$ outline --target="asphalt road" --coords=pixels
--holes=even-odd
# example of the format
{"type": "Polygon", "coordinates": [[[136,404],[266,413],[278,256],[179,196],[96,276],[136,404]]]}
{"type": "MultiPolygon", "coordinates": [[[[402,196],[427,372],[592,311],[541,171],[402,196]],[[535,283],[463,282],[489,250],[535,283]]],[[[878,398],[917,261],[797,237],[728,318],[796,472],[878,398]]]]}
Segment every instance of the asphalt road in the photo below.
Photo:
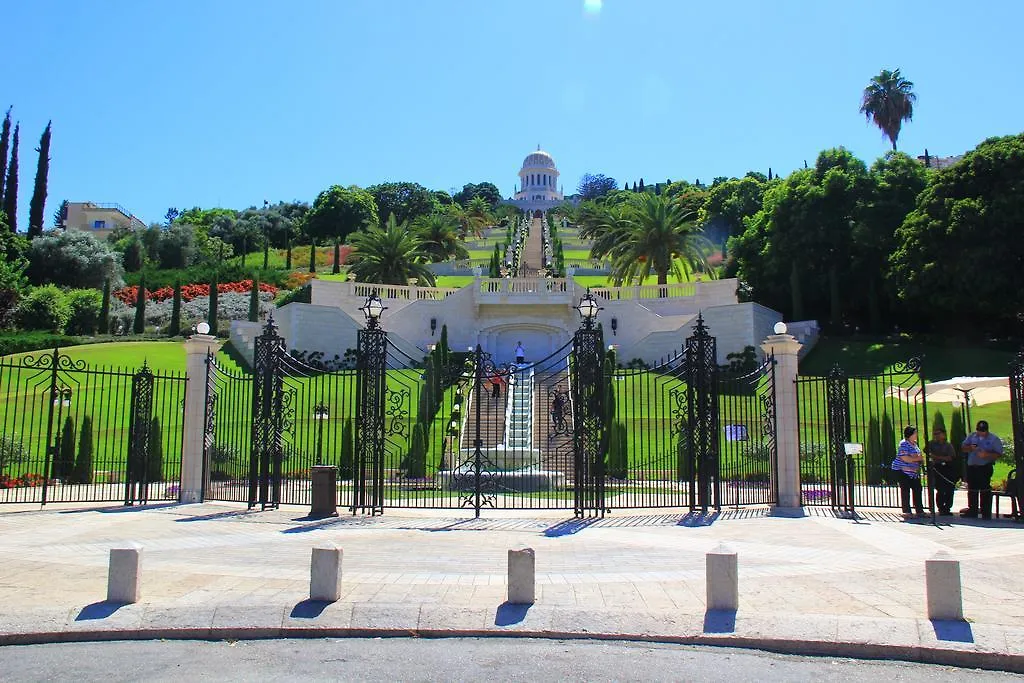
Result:
{"type": "Polygon", "coordinates": [[[241,641],[160,641],[73,643],[0,647],[0,679],[7,681],[150,681],[336,681],[452,681],[475,680],[574,681],[630,680],[641,681],[848,681],[1002,681],[1017,677],[1010,674],[888,661],[869,661],[782,655],[746,650],[607,641],[516,639],[422,639],[398,638],[390,639],[336,639],[241,641]]]}

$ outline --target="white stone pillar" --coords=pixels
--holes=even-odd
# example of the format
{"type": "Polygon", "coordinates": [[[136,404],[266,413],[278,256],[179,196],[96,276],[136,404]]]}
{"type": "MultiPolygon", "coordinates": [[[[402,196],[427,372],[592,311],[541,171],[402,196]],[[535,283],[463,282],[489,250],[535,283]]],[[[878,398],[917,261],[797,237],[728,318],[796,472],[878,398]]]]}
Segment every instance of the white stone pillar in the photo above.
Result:
{"type": "Polygon", "coordinates": [[[941,551],[931,559],[926,560],[926,587],[927,615],[929,619],[938,620],[963,620],[963,613],[962,590],[959,561],[952,558],[947,552],[941,551]]]}
{"type": "Polygon", "coordinates": [[[221,343],[212,335],[194,334],[185,341],[187,377],[183,423],[184,435],[179,502],[186,503],[201,502],[205,475],[204,468],[204,444],[207,370],[206,359],[208,353],[216,353],[221,343]]]}
{"type": "Polygon", "coordinates": [[[766,354],[774,354],[776,364],[774,369],[775,385],[776,441],[778,452],[777,484],[778,494],[777,506],[781,508],[797,508],[801,506],[801,493],[799,451],[799,432],[797,408],[797,394],[798,354],[803,345],[790,334],[770,334],[760,346],[766,354]]]}
{"type": "Polygon", "coordinates": [[[310,600],[317,601],[334,602],[340,599],[342,579],[342,568],[343,550],[333,544],[326,544],[312,548],[311,561],[310,592],[310,600]]]}
{"type": "Polygon", "coordinates": [[[734,611],[738,610],[738,560],[737,553],[720,544],[716,549],[706,554],[706,590],[707,610],[717,610],[734,611]]]}
{"type": "Polygon", "coordinates": [[[533,604],[535,600],[535,554],[533,549],[526,548],[521,550],[508,549],[508,569],[507,602],[511,604],[533,604]]]}
{"type": "Polygon", "coordinates": [[[123,548],[112,548],[109,554],[107,602],[125,604],[137,603],[141,596],[141,565],[142,549],[138,544],[123,548]]]}

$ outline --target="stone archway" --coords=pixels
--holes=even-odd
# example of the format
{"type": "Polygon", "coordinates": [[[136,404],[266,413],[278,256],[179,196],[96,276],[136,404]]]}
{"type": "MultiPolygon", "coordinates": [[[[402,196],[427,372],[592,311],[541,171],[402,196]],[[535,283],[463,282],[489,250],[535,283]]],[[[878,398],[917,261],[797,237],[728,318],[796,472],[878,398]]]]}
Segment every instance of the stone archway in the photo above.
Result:
{"type": "Polygon", "coordinates": [[[498,363],[510,362],[514,360],[514,351],[517,343],[522,342],[526,350],[528,362],[535,362],[547,358],[569,341],[570,336],[563,327],[558,326],[527,322],[498,324],[481,330],[479,336],[482,348],[492,355],[493,360],[498,363]]]}

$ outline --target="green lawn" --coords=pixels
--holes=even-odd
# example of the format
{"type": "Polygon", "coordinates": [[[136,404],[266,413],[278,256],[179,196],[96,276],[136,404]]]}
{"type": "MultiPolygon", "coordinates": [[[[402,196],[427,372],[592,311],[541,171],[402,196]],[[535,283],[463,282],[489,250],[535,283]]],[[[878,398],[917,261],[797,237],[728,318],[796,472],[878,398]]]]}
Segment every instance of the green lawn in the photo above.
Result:
{"type": "MultiPolygon", "coordinates": [[[[612,287],[616,285],[606,276],[602,275],[574,275],[573,278],[581,287],[612,287]]],[[[643,285],[657,285],[657,275],[650,275],[644,280],[643,285]]],[[[669,277],[669,284],[676,284],[675,278],[669,277]]]]}
{"type": "Polygon", "coordinates": [[[800,373],[810,375],[825,375],[837,362],[851,374],[870,374],[879,372],[915,356],[922,357],[925,376],[928,381],[936,381],[958,376],[1007,376],[1008,366],[1017,351],[1014,347],[992,343],[967,345],[961,342],[952,342],[940,345],[904,337],[894,340],[868,340],[837,337],[822,337],[814,348],[800,363],[800,373]]]}

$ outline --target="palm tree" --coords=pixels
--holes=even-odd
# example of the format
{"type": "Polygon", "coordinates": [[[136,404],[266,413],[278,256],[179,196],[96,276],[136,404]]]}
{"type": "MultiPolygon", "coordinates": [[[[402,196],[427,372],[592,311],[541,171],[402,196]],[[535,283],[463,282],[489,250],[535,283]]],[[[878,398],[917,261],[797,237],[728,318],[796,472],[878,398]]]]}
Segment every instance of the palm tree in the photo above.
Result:
{"type": "Polygon", "coordinates": [[[405,285],[409,279],[416,278],[419,282],[428,286],[433,286],[435,282],[435,275],[425,264],[427,257],[422,248],[422,241],[407,230],[405,224],[397,224],[394,215],[390,214],[385,229],[371,228],[351,234],[350,244],[354,247],[354,262],[349,271],[355,274],[357,281],[382,284],[405,285]]]}
{"type": "Polygon", "coordinates": [[[421,248],[428,256],[432,262],[441,262],[450,259],[469,259],[469,254],[459,237],[459,228],[457,222],[449,215],[441,213],[434,213],[418,219],[413,224],[415,236],[421,240],[421,248]]]}
{"type": "Polygon", "coordinates": [[[879,128],[892,143],[893,151],[897,150],[897,139],[901,130],[902,122],[912,120],[913,105],[916,100],[912,82],[902,77],[899,68],[892,71],[882,70],[879,75],[872,78],[868,86],[864,89],[860,111],[879,128]]]}
{"type": "Polygon", "coordinates": [[[619,209],[609,208],[605,222],[592,222],[589,229],[595,238],[591,254],[596,258],[608,257],[611,261],[611,277],[617,285],[637,280],[642,281],[654,273],[660,286],[667,284],[670,273],[681,282],[687,280],[695,270],[709,272],[706,265],[706,254],[710,252],[710,245],[695,221],[693,213],[687,213],[677,201],[664,195],[638,193],[619,209]]]}

